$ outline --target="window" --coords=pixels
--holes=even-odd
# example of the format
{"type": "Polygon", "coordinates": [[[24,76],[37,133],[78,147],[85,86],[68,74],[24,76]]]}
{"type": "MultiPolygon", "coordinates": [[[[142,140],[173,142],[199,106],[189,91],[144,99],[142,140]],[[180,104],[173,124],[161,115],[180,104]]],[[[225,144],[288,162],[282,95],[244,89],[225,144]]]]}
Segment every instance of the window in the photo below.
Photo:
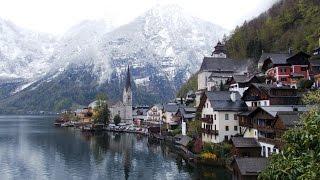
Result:
{"type": "Polygon", "coordinates": [[[281,78],[281,81],[286,81],[288,79],[285,78],[281,78]]]}
{"type": "Polygon", "coordinates": [[[238,131],[238,126],[234,126],[234,131],[238,131]]]}
{"type": "Polygon", "coordinates": [[[228,141],[228,139],[229,139],[227,135],[225,136],[224,137],[224,141],[228,141]]]}
{"type": "Polygon", "coordinates": [[[225,114],[225,120],[229,120],[229,114],[225,114]]]}
{"type": "Polygon", "coordinates": [[[229,126],[225,126],[225,130],[228,131],[229,131],[229,126]]]}
{"type": "Polygon", "coordinates": [[[237,115],[238,114],[234,114],[234,120],[238,120],[237,115]]]}
{"type": "Polygon", "coordinates": [[[214,120],[216,120],[216,114],[214,114],[214,120]]]}
{"type": "Polygon", "coordinates": [[[268,146],[267,151],[268,157],[271,153],[271,148],[269,147],[268,146]]]}
{"type": "Polygon", "coordinates": [[[308,69],[305,67],[301,67],[301,71],[306,71],[308,69]]]}

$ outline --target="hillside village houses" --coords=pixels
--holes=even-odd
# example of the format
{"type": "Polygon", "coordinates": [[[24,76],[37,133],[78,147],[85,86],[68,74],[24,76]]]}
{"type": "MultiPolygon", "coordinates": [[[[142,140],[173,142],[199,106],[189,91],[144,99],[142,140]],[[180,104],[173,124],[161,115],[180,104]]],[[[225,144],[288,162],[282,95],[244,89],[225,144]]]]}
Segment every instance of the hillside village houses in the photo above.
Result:
{"type": "Polygon", "coordinates": [[[211,57],[204,57],[202,64],[198,73],[198,90],[196,93],[196,106],[199,106],[201,94],[205,91],[209,91],[214,90],[220,88],[221,83],[225,84],[227,80],[236,74],[243,74],[247,72],[248,66],[248,60],[236,60],[227,58],[226,51],[223,44],[219,41],[217,45],[216,45],[211,57]]]}

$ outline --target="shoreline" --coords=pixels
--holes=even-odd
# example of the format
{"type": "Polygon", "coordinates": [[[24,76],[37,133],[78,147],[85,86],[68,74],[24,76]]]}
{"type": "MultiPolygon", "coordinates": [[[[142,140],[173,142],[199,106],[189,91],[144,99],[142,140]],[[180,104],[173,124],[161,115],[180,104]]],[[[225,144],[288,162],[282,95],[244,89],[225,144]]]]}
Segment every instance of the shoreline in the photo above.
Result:
{"type": "Polygon", "coordinates": [[[199,154],[195,154],[190,151],[185,147],[176,143],[174,139],[174,137],[150,133],[142,133],[138,131],[117,130],[108,130],[104,129],[103,132],[125,133],[129,133],[142,135],[147,136],[147,137],[153,139],[151,140],[161,141],[172,150],[172,152],[178,155],[184,159],[187,163],[193,167],[199,165],[213,167],[217,167],[217,166],[225,168],[230,172],[232,172],[232,168],[223,160],[222,159],[212,160],[202,160],[199,156],[199,154]]]}

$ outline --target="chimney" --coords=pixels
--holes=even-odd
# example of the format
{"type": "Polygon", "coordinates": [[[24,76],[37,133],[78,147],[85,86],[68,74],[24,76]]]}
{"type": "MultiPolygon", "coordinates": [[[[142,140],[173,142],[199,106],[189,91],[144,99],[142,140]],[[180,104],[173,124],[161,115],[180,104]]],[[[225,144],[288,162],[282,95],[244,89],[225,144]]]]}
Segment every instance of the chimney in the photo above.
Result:
{"type": "Polygon", "coordinates": [[[236,93],[235,92],[231,92],[230,97],[231,101],[234,102],[236,101],[236,93]]]}
{"type": "Polygon", "coordinates": [[[292,49],[293,48],[289,47],[288,52],[289,55],[293,54],[292,53],[292,49]]]}

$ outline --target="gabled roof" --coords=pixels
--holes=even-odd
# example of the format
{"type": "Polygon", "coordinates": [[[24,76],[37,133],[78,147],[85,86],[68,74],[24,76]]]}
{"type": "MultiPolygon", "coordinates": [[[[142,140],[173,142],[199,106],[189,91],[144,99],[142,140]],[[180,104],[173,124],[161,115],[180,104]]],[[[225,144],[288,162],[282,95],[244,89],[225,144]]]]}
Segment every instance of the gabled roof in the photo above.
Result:
{"type": "Polygon", "coordinates": [[[259,60],[259,63],[263,64],[265,60],[270,59],[273,63],[274,64],[285,64],[288,57],[289,59],[290,55],[291,54],[285,53],[262,53],[262,54],[259,60]]]}
{"type": "Polygon", "coordinates": [[[301,113],[302,112],[292,111],[288,111],[290,112],[285,111],[283,112],[278,112],[277,115],[279,118],[287,128],[293,127],[297,125],[299,121],[299,117],[301,113]]]}
{"type": "Polygon", "coordinates": [[[176,141],[174,141],[178,144],[185,146],[187,146],[192,139],[191,137],[185,135],[177,134],[175,137],[176,141]]]}
{"type": "Polygon", "coordinates": [[[234,146],[238,148],[250,147],[254,148],[257,147],[261,147],[255,138],[251,138],[237,137],[232,137],[232,139],[231,139],[234,146]]]}
{"type": "Polygon", "coordinates": [[[163,108],[165,112],[171,112],[176,113],[180,107],[185,107],[185,105],[180,105],[173,103],[168,103],[170,104],[165,104],[163,107],[163,108]]]}
{"type": "Polygon", "coordinates": [[[223,91],[211,91],[206,93],[206,96],[210,102],[212,108],[216,111],[240,111],[247,110],[247,106],[243,100],[242,102],[239,92],[223,91]],[[230,97],[231,93],[235,93],[236,98],[237,99],[233,102],[230,97]]]}
{"type": "Polygon", "coordinates": [[[181,107],[177,110],[181,113],[181,116],[185,119],[191,119],[195,118],[195,116],[196,108],[188,107],[187,107],[183,106],[185,107],[181,107]]]}
{"type": "Polygon", "coordinates": [[[295,111],[300,112],[305,112],[309,109],[305,106],[297,106],[291,105],[293,106],[287,105],[289,106],[282,105],[284,106],[266,106],[258,107],[256,110],[260,109],[266,112],[273,117],[276,117],[279,112],[291,112],[295,111]]]}
{"type": "Polygon", "coordinates": [[[200,68],[200,72],[203,71],[222,72],[222,71],[233,72],[240,72],[247,71],[248,61],[249,60],[236,60],[228,58],[220,58],[208,57],[204,57],[203,61],[200,68]]]}
{"type": "Polygon", "coordinates": [[[313,66],[320,66],[320,59],[313,59],[309,60],[310,64],[313,66]]]}
{"type": "Polygon", "coordinates": [[[267,158],[261,157],[238,157],[233,160],[232,164],[236,163],[238,168],[239,168],[241,175],[257,175],[265,169],[267,164],[267,158]]]}
{"type": "Polygon", "coordinates": [[[147,114],[148,109],[140,108],[136,108],[138,109],[134,109],[132,113],[134,117],[135,116],[146,116],[147,114]],[[142,114],[139,114],[140,113],[142,114]]]}
{"type": "Polygon", "coordinates": [[[265,60],[270,59],[272,62],[272,64],[279,64],[277,65],[284,64],[291,64],[293,59],[297,56],[303,56],[308,58],[311,56],[301,51],[298,51],[300,52],[294,54],[284,53],[262,53],[262,54],[260,58],[258,63],[260,64],[264,64],[265,60]]]}
{"type": "Polygon", "coordinates": [[[294,89],[288,86],[283,86],[277,87],[279,86],[269,84],[257,83],[252,83],[251,85],[256,88],[260,91],[265,93],[269,95],[271,95],[270,92],[270,90],[274,89],[281,90],[294,90],[294,89]]]}
{"type": "Polygon", "coordinates": [[[154,105],[149,108],[149,110],[154,107],[156,107],[160,110],[161,110],[163,109],[163,105],[161,104],[156,104],[154,105]]]}

